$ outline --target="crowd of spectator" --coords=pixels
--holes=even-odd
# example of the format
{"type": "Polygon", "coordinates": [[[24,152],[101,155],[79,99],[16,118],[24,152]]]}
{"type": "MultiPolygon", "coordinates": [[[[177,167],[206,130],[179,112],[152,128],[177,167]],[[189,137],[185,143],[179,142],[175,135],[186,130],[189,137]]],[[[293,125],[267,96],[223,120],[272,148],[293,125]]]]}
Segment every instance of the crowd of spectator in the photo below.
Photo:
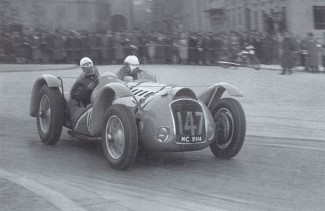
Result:
{"type": "MultiPolygon", "coordinates": [[[[54,33],[50,33],[42,31],[37,31],[33,33],[27,34],[16,32],[6,33],[2,33],[0,39],[0,63],[18,63],[22,64],[29,63],[77,63],[82,57],[87,56],[92,58],[96,65],[107,64],[121,64],[127,55],[133,54],[138,56],[141,63],[162,64],[185,64],[208,65],[217,65],[219,59],[222,54],[239,52],[247,43],[255,47],[256,56],[262,64],[281,64],[281,47],[282,37],[270,34],[265,34],[258,32],[247,33],[239,32],[224,32],[219,34],[202,32],[174,32],[170,33],[152,32],[145,32],[137,30],[130,32],[114,32],[108,31],[104,33],[98,33],[56,30],[54,33]]],[[[302,39],[293,36],[296,52],[304,48],[302,39]]],[[[301,64],[304,59],[299,59],[298,63],[301,64]]]]}

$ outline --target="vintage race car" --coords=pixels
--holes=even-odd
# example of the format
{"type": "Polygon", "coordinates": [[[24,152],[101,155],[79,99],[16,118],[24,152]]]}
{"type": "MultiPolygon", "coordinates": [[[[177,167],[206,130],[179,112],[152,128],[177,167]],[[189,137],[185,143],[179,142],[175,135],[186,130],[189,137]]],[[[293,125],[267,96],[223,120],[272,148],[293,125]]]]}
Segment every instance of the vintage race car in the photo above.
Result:
{"type": "Polygon", "coordinates": [[[81,106],[64,91],[62,78],[46,74],[42,75],[35,81],[32,91],[30,107],[30,115],[36,119],[39,136],[44,143],[51,145],[56,143],[60,138],[63,127],[69,128],[68,132],[71,136],[84,140],[101,140],[105,156],[112,167],[118,169],[125,169],[133,163],[139,149],[154,151],[166,151],[170,152],[199,150],[209,147],[215,156],[222,159],[229,159],[237,155],[243,145],[246,129],[245,115],[241,105],[234,97],[242,96],[236,87],[227,83],[218,83],[207,88],[199,97],[189,88],[179,86],[157,83],[153,75],[143,71],[139,76],[138,80],[134,81],[130,80],[126,82],[118,79],[114,73],[106,72],[100,76],[98,85],[93,92],[91,98],[91,103],[85,107],[81,106]],[[224,97],[224,92],[228,92],[228,97],[224,97]]]}

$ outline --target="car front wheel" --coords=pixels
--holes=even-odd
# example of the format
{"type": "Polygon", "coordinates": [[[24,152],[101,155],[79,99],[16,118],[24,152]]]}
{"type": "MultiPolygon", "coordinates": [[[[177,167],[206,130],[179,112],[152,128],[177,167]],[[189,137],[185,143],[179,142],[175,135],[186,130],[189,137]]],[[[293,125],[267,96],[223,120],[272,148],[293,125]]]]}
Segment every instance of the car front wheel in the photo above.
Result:
{"type": "Polygon", "coordinates": [[[136,123],[131,111],[127,106],[118,104],[110,107],[105,114],[102,129],[102,145],[105,156],[109,163],[113,168],[122,170],[128,168],[134,161],[137,153],[138,147],[138,135],[137,130],[136,123]]]}
{"type": "Polygon", "coordinates": [[[212,110],[212,114],[216,125],[215,132],[216,133],[214,141],[211,143],[210,148],[213,154],[218,158],[225,159],[229,159],[237,155],[241,148],[243,144],[245,136],[246,130],[246,124],[245,115],[241,105],[237,100],[230,98],[224,98],[220,100],[212,110]]]}
{"type": "Polygon", "coordinates": [[[59,139],[61,135],[63,126],[63,108],[62,97],[60,92],[58,88],[49,88],[46,84],[41,87],[38,98],[38,102],[37,124],[38,132],[41,139],[44,144],[50,145],[54,145],[59,139]]]}

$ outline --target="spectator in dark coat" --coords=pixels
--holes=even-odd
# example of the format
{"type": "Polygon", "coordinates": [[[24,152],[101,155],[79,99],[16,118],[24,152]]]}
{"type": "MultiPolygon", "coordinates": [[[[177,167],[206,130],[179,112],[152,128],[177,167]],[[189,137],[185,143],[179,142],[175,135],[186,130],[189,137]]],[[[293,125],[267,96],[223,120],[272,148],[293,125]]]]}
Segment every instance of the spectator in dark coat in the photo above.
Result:
{"type": "Polygon", "coordinates": [[[288,32],[285,32],[285,34],[284,38],[282,42],[282,62],[281,60],[282,71],[281,75],[287,74],[286,73],[286,72],[292,73],[292,69],[294,66],[294,55],[295,47],[293,39],[290,36],[288,32]]]}
{"type": "Polygon", "coordinates": [[[166,59],[166,55],[164,50],[165,42],[165,37],[164,35],[159,33],[156,38],[157,38],[156,41],[157,41],[156,50],[155,55],[156,53],[156,62],[159,64],[164,64],[166,59]]]}
{"type": "Polygon", "coordinates": [[[318,62],[319,56],[319,49],[318,49],[316,41],[313,36],[313,33],[308,33],[308,37],[309,37],[306,43],[306,46],[308,54],[308,65],[311,69],[312,73],[318,73],[319,71],[318,64],[319,66],[319,60],[318,62]]]}
{"type": "Polygon", "coordinates": [[[30,40],[31,40],[32,56],[32,62],[35,63],[39,63],[41,62],[41,58],[40,43],[40,37],[37,33],[33,33],[35,34],[32,34],[30,40]]]}
{"type": "Polygon", "coordinates": [[[100,46],[99,44],[100,52],[100,58],[101,64],[108,64],[109,62],[109,47],[111,36],[110,37],[110,32],[108,32],[104,34],[101,34],[100,39],[100,46]]]}
{"type": "Polygon", "coordinates": [[[65,44],[63,39],[60,33],[61,32],[57,30],[54,35],[52,41],[53,52],[53,56],[52,58],[55,63],[59,63],[62,62],[63,56],[64,56],[63,52],[63,48],[65,44]]]}
{"type": "Polygon", "coordinates": [[[98,53],[97,44],[97,37],[95,33],[90,33],[89,36],[89,42],[90,52],[88,54],[90,53],[92,59],[96,62],[98,62],[98,58],[97,53],[98,53]]]}
{"type": "Polygon", "coordinates": [[[139,57],[141,63],[148,63],[148,54],[147,49],[148,37],[144,34],[146,33],[142,32],[138,34],[137,37],[139,41],[138,53],[138,57],[139,57]]]}
{"type": "Polygon", "coordinates": [[[197,38],[195,34],[191,34],[191,37],[190,35],[188,45],[189,51],[188,49],[189,53],[189,64],[198,64],[198,55],[197,42],[198,42],[197,38]]]}
{"type": "Polygon", "coordinates": [[[271,54],[270,50],[272,42],[271,41],[270,37],[266,35],[261,41],[261,47],[262,59],[262,63],[265,64],[271,64],[271,54]]]}
{"type": "Polygon", "coordinates": [[[214,45],[213,38],[211,34],[210,34],[206,36],[206,63],[209,65],[213,64],[214,60],[213,62],[214,52],[214,45]]]}
{"type": "Polygon", "coordinates": [[[27,35],[24,35],[22,39],[21,45],[20,47],[20,51],[21,63],[23,63],[28,64],[32,62],[32,48],[28,38],[27,35]]]}
{"type": "Polygon", "coordinates": [[[13,43],[13,39],[11,37],[9,33],[5,33],[3,38],[2,40],[4,51],[4,61],[7,62],[11,63],[14,62],[14,54],[13,43]]]}
{"type": "Polygon", "coordinates": [[[113,43],[114,53],[114,60],[116,64],[122,64],[124,56],[122,41],[122,40],[121,36],[117,33],[118,34],[115,34],[113,43]]]}
{"type": "Polygon", "coordinates": [[[205,46],[205,41],[202,35],[201,34],[198,38],[197,46],[198,58],[198,63],[201,64],[205,65],[205,52],[206,48],[205,50],[206,44],[205,46]]]}
{"type": "Polygon", "coordinates": [[[73,62],[73,64],[76,60],[76,38],[72,32],[70,32],[65,43],[65,46],[67,50],[67,62],[73,62]]]}

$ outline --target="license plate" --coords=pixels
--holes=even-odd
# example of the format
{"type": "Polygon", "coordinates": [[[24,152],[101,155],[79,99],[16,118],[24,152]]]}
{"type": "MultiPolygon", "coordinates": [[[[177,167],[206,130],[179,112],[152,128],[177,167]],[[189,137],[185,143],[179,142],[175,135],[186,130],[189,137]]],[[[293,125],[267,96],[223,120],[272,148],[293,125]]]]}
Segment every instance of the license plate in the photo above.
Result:
{"type": "Polygon", "coordinates": [[[177,143],[182,143],[187,144],[204,142],[206,138],[206,132],[205,119],[203,109],[197,101],[189,99],[184,100],[178,100],[171,103],[171,108],[174,120],[176,140],[177,143]]]}
{"type": "Polygon", "coordinates": [[[180,136],[180,139],[176,142],[179,143],[197,143],[204,142],[204,140],[202,136],[180,136]]]}

